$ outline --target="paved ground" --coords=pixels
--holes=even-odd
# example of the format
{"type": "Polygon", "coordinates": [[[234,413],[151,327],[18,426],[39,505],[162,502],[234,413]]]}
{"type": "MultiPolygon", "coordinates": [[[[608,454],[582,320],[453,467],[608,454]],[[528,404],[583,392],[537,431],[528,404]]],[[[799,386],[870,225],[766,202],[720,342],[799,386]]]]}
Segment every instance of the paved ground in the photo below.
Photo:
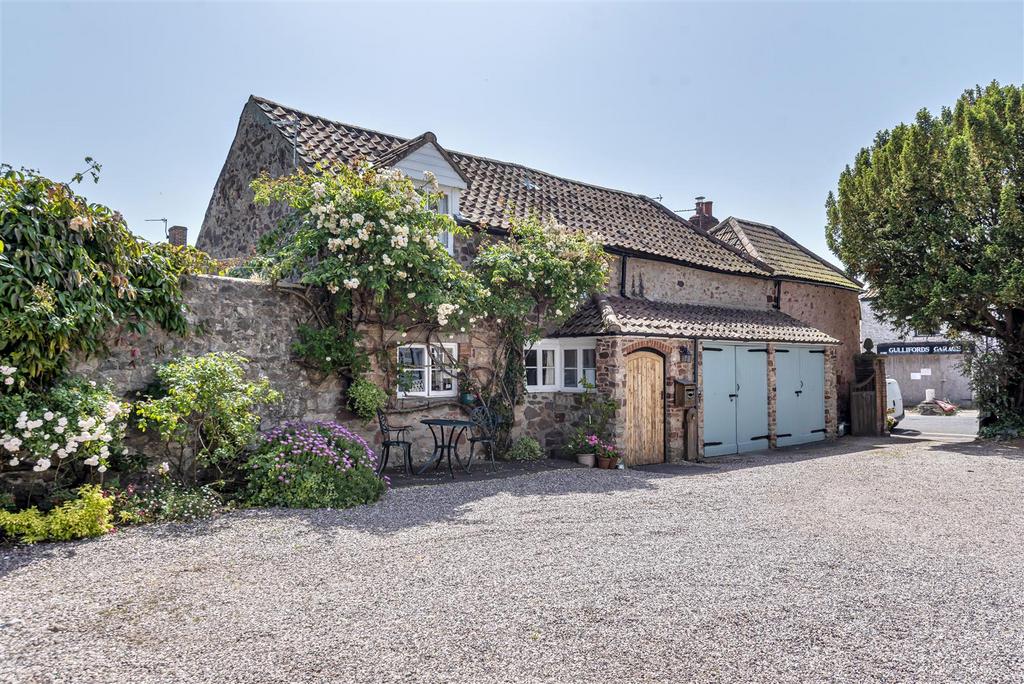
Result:
{"type": "Polygon", "coordinates": [[[549,470],[518,477],[399,489],[378,505],[344,512],[259,511],[230,514],[206,524],[152,526],[126,530],[97,541],[0,551],[0,682],[405,682],[904,681],[1021,682],[1024,672],[1024,447],[848,438],[834,445],[729,460],[714,466],[685,466],[638,471],[549,470]]]}
{"type": "Polygon", "coordinates": [[[978,410],[962,410],[951,416],[933,416],[921,415],[912,409],[908,409],[904,418],[893,433],[897,436],[908,436],[939,437],[957,439],[972,439],[977,435],[978,425],[978,410]]]}

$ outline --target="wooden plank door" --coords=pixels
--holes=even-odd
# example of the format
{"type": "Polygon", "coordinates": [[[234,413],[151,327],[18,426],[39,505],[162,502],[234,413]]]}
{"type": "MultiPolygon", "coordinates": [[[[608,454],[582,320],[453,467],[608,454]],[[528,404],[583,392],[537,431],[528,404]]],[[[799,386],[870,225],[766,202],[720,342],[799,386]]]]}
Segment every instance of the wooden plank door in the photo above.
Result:
{"type": "Polygon", "coordinates": [[[626,365],[625,436],[625,462],[629,465],[635,465],[664,462],[664,424],[665,420],[664,401],[664,361],[661,356],[652,352],[639,351],[627,356],[626,365]]]}
{"type": "Polygon", "coordinates": [[[735,347],[736,379],[736,391],[738,395],[736,402],[736,427],[737,451],[742,452],[765,449],[769,448],[768,410],[767,347],[763,345],[756,346],[739,346],[735,347]]]}
{"type": "Polygon", "coordinates": [[[703,442],[705,456],[716,456],[736,453],[738,449],[737,442],[736,405],[737,394],[736,363],[736,351],[733,345],[715,343],[705,345],[702,350],[701,362],[702,368],[703,414],[704,419],[703,442]]]}
{"type": "Polygon", "coordinates": [[[800,377],[800,348],[777,346],[775,352],[776,378],[776,445],[782,447],[801,443],[802,425],[800,397],[802,393],[800,377]]]}

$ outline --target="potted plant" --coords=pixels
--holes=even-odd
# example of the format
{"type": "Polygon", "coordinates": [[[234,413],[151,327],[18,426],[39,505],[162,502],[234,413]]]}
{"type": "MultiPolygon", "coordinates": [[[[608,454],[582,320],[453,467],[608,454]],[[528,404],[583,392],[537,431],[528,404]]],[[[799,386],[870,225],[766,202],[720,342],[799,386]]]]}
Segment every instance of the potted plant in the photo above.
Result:
{"type": "Polygon", "coordinates": [[[613,469],[617,467],[620,455],[616,447],[612,444],[598,440],[595,446],[595,454],[597,458],[598,467],[602,469],[613,469]]]}
{"type": "Polygon", "coordinates": [[[466,406],[474,406],[477,402],[479,390],[475,381],[465,374],[460,374],[459,378],[460,396],[460,403],[466,406]]]}
{"type": "Polygon", "coordinates": [[[598,441],[598,437],[592,434],[588,434],[584,431],[577,431],[577,433],[571,438],[566,446],[566,453],[575,454],[578,463],[587,467],[594,467],[596,461],[595,448],[594,444],[598,441]]]}

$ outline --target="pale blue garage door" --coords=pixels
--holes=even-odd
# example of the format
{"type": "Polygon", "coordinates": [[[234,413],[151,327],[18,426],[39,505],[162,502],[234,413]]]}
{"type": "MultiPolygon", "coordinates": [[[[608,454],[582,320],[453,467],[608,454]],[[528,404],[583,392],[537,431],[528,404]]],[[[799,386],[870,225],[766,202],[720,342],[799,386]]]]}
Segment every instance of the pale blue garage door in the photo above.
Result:
{"type": "Polygon", "coordinates": [[[704,456],[721,455],[768,448],[767,377],[767,348],[763,345],[744,345],[713,343],[704,344],[702,358],[703,404],[704,414],[704,456]]]}
{"type": "Polygon", "coordinates": [[[785,446],[825,439],[824,391],[824,349],[807,347],[776,347],[777,426],[777,446],[785,446]]]}

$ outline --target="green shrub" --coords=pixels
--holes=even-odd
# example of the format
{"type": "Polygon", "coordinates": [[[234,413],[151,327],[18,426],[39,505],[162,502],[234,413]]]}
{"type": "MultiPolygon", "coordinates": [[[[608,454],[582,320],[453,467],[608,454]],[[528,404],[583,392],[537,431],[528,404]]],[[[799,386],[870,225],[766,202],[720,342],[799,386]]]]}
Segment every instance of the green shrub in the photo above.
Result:
{"type": "Polygon", "coordinates": [[[325,373],[340,373],[354,375],[364,372],[368,366],[368,357],[359,344],[359,334],[355,331],[342,331],[336,326],[320,328],[302,323],[297,330],[298,340],[292,343],[292,351],[309,366],[325,373]]]}
{"type": "Polygon", "coordinates": [[[191,521],[209,517],[221,509],[223,505],[221,498],[213,489],[206,485],[193,487],[165,479],[146,485],[130,485],[118,494],[115,499],[114,510],[115,519],[122,523],[133,524],[174,521],[191,521]]]}
{"type": "Polygon", "coordinates": [[[529,461],[538,460],[543,457],[543,451],[537,440],[531,437],[521,437],[514,442],[512,446],[505,454],[506,459],[512,461],[529,461]]]}
{"type": "Polygon", "coordinates": [[[256,437],[260,416],[253,410],[261,405],[278,401],[281,395],[273,389],[265,378],[253,382],[246,380],[244,366],[248,360],[232,353],[212,353],[197,357],[182,357],[158,367],[156,371],[159,382],[159,397],[150,396],[135,405],[141,431],[155,429],[164,441],[166,449],[175,466],[177,478],[193,483],[197,482],[197,466],[218,468],[237,457],[256,437]]]}
{"type": "Polygon", "coordinates": [[[113,529],[111,522],[112,498],[105,496],[98,485],[85,485],[78,490],[78,498],[67,502],[45,514],[34,507],[15,513],[0,510],[0,529],[5,537],[16,539],[29,543],[44,541],[61,541],[102,535],[113,529]]]}
{"type": "Polygon", "coordinates": [[[361,378],[352,383],[348,390],[349,406],[356,416],[366,421],[372,421],[376,416],[378,410],[382,410],[386,405],[388,396],[386,391],[365,379],[361,378]]]}
{"type": "Polygon", "coordinates": [[[386,484],[375,475],[376,457],[363,438],[336,423],[323,422],[313,423],[291,422],[264,434],[264,446],[248,460],[249,500],[255,505],[278,506],[294,508],[344,508],[377,501],[385,491],[386,484]]]}

